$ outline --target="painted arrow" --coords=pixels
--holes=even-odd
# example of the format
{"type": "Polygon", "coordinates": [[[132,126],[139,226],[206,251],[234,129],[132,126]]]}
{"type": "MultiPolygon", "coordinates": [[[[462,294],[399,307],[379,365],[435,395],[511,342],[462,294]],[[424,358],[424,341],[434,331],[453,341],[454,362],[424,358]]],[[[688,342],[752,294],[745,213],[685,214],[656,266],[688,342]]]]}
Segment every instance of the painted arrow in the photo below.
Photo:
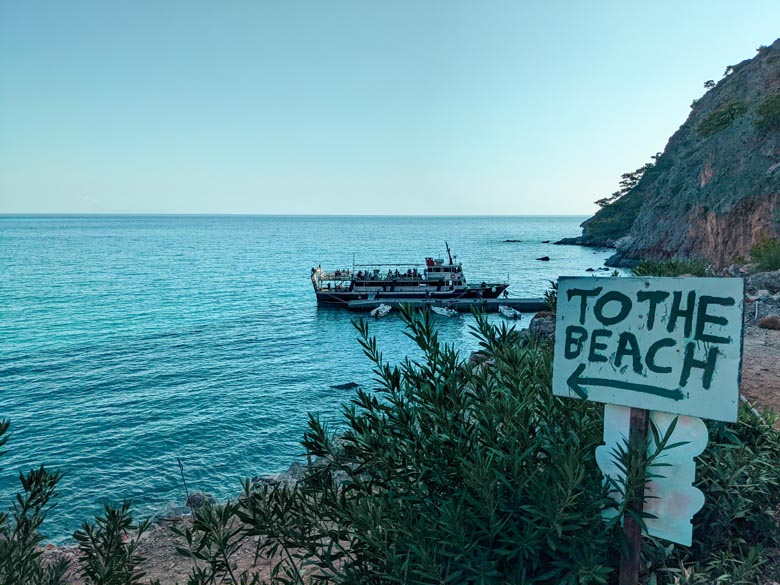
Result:
{"type": "Polygon", "coordinates": [[[595,386],[608,387],[626,390],[658,396],[675,400],[682,400],[684,396],[683,392],[679,389],[671,390],[655,386],[627,382],[603,378],[585,377],[581,376],[585,369],[585,364],[580,364],[572,373],[567,380],[567,384],[571,391],[586,400],[588,393],[582,386],[595,386]]]}

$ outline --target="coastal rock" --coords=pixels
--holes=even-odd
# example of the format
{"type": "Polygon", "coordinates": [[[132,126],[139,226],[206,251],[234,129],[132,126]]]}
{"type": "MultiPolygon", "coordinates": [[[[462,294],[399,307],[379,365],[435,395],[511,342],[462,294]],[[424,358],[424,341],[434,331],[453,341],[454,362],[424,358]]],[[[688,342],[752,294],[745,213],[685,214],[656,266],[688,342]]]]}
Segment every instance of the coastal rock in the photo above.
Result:
{"type": "Polygon", "coordinates": [[[544,256],[537,258],[537,260],[542,261],[549,261],[550,259],[550,257],[548,256],[544,256]]]}
{"type": "Polygon", "coordinates": [[[473,365],[478,365],[489,360],[489,356],[485,352],[479,351],[475,351],[470,355],[469,359],[469,363],[473,365]]]}
{"type": "Polygon", "coordinates": [[[780,38],[770,46],[761,48],[755,57],[728,68],[728,74],[694,103],[688,119],[670,139],[663,152],[644,172],[637,184],[615,202],[607,205],[582,224],[583,236],[562,243],[616,247],[616,254],[607,260],[609,266],[628,267],[643,258],[660,260],[672,257],[702,258],[718,270],[731,265],[736,257],[749,258],[751,248],[763,237],[780,238],[780,115],[776,110],[780,87],[780,38]]]}
{"type": "Polygon", "coordinates": [[[540,312],[535,315],[530,322],[528,330],[530,331],[531,335],[540,340],[550,340],[554,338],[555,328],[555,315],[550,312],[540,312]]]}
{"type": "Polygon", "coordinates": [[[216,501],[213,495],[207,493],[201,492],[194,492],[190,494],[186,501],[186,506],[193,510],[200,508],[206,505],[214,505],[216,501]]]}
{"type": "Polygon", "coordinates": [[[304,478],[306,473],[304,466],[297,462],[293,462],[288,470],[286,474],[288,480],[294,481],[298,481],[304,478]]]}
{"type": "Polygon", "coordinates": [[[767,272],[761,272],[750,275],[745,278],[745,282],[746,290],[752,293],[758,294],[758,291],[764,290],[772,294],[780,292],[780,270],[767,272]]]}

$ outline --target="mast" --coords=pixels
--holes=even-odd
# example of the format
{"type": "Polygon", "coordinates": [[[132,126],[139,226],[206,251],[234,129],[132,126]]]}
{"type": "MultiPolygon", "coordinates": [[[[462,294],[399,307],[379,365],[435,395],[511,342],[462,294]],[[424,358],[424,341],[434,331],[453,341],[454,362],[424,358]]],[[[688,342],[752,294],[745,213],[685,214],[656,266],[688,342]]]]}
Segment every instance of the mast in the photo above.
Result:
{"type": "Polygon", "coordinates": [[[449,246],[446,240],[445,243],[446,249],[448,256],[450,265],[453,265],[453,260],[449,246]]]}

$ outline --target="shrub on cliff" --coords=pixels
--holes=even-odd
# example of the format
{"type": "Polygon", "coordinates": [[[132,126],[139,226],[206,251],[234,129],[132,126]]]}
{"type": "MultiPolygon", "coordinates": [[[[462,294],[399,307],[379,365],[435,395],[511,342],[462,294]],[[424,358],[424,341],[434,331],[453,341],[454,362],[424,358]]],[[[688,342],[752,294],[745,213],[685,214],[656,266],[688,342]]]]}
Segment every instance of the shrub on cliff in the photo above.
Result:
{"type": "Polygon", "coordinates": [[[648,260],[642,260],[633,270],[634,275],[642,277],[647,276],[670,277],[686,275],[695,276],[712,276],[713,273],[710,267],[704,262],[698,259],[672,258],[660,261],[648,260]]]}
{"type": "Polygon", "coordinates": [[[771,271],[780,269],[780,239],[772,239],[765,236],[761,238],[759,242],[750,248],[750,254],[753,260],[758,263],[760,269],[767,271],[771,271]]]}
{"type": "Polygon", "coordinates": [[[756,120],[756,126],[761,129],[766,130],[780,130],[780,95],[773,95],[766,98],[758,107],[756,111],[758,116],[756,120]]]}
{"type": "Polygon", "coordinates": [[[732,101],[721,106],[714,110],[701,121],[697,127],[697,131],[701,137],[708,137],[718,133],[731,126],[736,119],[747,112],[747,107],[743,102],[737,101],[732,101]]]}

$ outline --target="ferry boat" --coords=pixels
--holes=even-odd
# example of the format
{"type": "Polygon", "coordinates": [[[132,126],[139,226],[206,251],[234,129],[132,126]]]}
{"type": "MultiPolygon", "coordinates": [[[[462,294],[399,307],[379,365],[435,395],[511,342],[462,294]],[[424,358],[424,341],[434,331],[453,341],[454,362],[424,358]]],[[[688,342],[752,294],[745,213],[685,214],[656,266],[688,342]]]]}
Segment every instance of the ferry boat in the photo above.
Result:
{"type": "Polygon", "coordinates": [[[451,253],[449,246],[445,241],[447,259],[427,257],[424,264],[388,264],[354,265],[350,268],[328,271],[319,266],[311,269],[311,280],[319,306],[347,306],[352,301],[393,301],[398,302],[427,300],[439,302],[498,298],[510,286],[505,282],[482,282],[478,284],[467,284],[461,265],[451,253]]]}

